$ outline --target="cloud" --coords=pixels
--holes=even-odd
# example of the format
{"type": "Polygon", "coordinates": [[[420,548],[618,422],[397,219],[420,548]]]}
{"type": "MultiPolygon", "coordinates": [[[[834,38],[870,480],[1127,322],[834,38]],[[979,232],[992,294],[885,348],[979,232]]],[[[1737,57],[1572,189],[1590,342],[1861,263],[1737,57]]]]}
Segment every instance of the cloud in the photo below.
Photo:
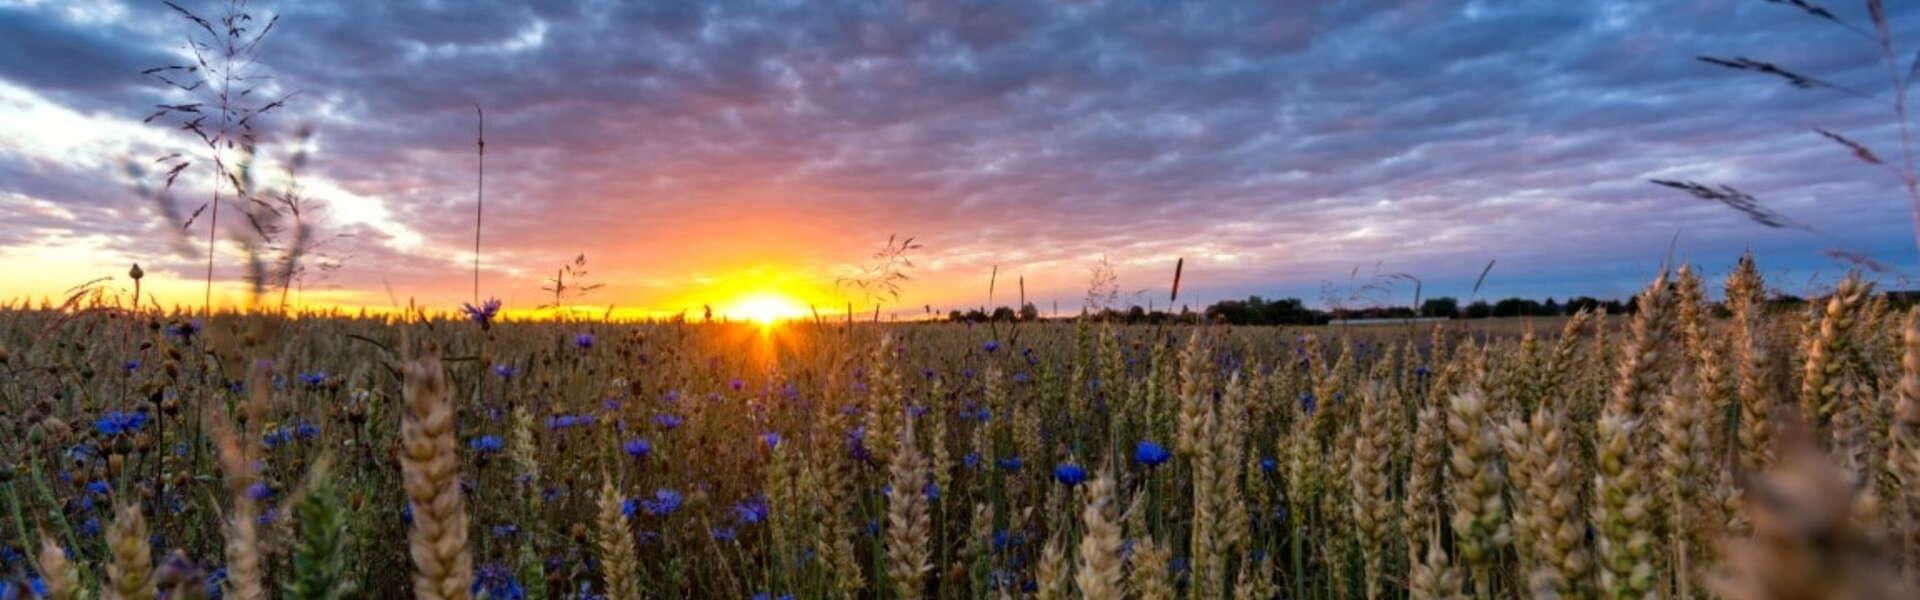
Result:
{"type": "MultiPolygon", "coordinates": [[[[1269,2],[740,3],[534,6],[519,3],[289,2],[261,62],[280,88],[298,91],[278,130],[309,123],[318,130],[313,188],[331,198],[356,250],[338,285],[374,291],[404,275],[431,302],[464,297],[461,270],[472,242],[475,103],[487,110],[488,287],[534,291],[540,274],[580,251],[594,257],[613,297],[637,305],[660,299],[659,283],[772,265],[825,278],[897,231],[926,241],[925,273],[904,304],[980,302],[979,281],[992,265],[1027,275],[1035,294],[1075,299],[1091,260],[1106,254],[1120,261],[1124,288],[1160,286],[1175,257],[1188,256],[1192,289],[1213,295],[1314,295],[1323,283],[1376,264],[1427,278],[1427,293],[1463,293],[1488,258],[1498,258],[1493,293],[1624,294],[1660,260],[1677,231],[1686,256],[1721,266],[1746,247],[1795,272],[1835,269],[1817,251],[1835,246],[1863,249],[1896,266],[1914,267],[1909,213],[1892,179],[1860,165],[1807,129],[1826,125],[1891,154],[1898,140],[1884,106],[1701,65],[1693,55],[1755,55],[1862,89],[1884,89],[1872,46],[1849,32],[1761,2],[1643,3],[1339,1],[1303,9],[1269,2]],[[1644,183],[1651,176],[1736,184],[1825,234],[1784,233],[1644,183]]],[[[34,107],[85,116],[90,140],[132,128],[161,94],[127,71],[175,56],[181,25],[157,5],[101,2],[87,15],[38,5],[0,7],[0,33],[23,41],[0,55],[0,85],[28,91],[34,107]]],[[[0,247],[30,245],[39,231],[95,232],[87,211],[137,216],[140,199],[100,183],[122,162],[102,148],[59,140],[0,154],[0,190],[21,206],[65,208],[0,223],[0,247]]],[[[110,237],[129,256],[156,251],[135,227],[110,237]]],[[[1920,28],[1920,8],[1896,10],[1896,31],[1920,28]]],[[[28,130],[27,116],[0,113],[0,132],[28,130]]]]}

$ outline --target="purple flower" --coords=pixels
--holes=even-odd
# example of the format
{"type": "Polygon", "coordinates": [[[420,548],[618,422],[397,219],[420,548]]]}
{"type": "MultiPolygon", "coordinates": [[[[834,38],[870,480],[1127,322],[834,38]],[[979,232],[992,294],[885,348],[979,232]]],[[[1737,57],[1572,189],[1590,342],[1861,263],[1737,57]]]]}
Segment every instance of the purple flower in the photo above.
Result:
{"type": "Polygon", "coordinates": [[[492,600],[524,600],[526,596],[524,589],[507,567],[497,563],[489,563],[475,570],[474,579],[470,587],[470,594],[475,597],[482,597],[492,600]]]}
{"type": "Polygon", "coordinates": [[[654,424],[664,429],[671,430],[677,428],[684,422],[684,418],[670,413],[658,413],[653,418],[654,424]]]}
{"type": "Polygon", "coordinates": [[[653,498],[640,500],[640,505],[648,514],[656,516],[666,516],[678,510],[684,502],[684,497],[680,492],[666,488],[660,488],[655,491],[653,498]]]}
{"type": "Polygon", "coordinates": [[[484,330],[489,329],[493,320],[497,315],[502,305],[501,299],[489,298],[478,306],[468,303],[463,303],[461,309],[471,321],[478,325],[484,330]]]}
{"type": "Polygon", "coordinates": [[[511,379],[518,374],[518,370],[510,364],[504,363],[497,363],[492,367],[492,371],[503,380],[511,379]]]}
{"type": "Polygon", "coordinates": [[[469,443],[470,448],[481,454],[491,454],[499,451],[504,448],[504,442],[499,436],[493,435],[484,435],[472,439],[469,443]]]}
{"type": "Polygon", "coordinates": [[[638,459],[645,458],[650,455],[653,450],[652,444],[647,440],[639,438],[635,438],[627,440],[623,443],[622,448],[625,453],[631,457],[638,459]]]}
{"type": "Polygon", "coordinates": [[[1133,456],[1134,460],[1150,467],[1160,465],[1171,458],[1171,453],[1164,447],[1151,441],[1142,440],[1137,443],[1133,456]]]}
{"type": "Polygon", "coordinates": [[[149,420],[147,413],[135,411],[113,411],[100,416],[95,423],[96,430],[101,434],[109,436],[134,433],[142,429],[149,420]]]}
{"type": "Polygon", "coordinates": [[[582,332],[574,336],[573,342],[576,347],[583,349],[589,349],[593,347],[595,342],[595,338],[593,334],[589,332],[582,332]]]}
{"type": "Polygon", "coordinates": [[[751,525],[761,523],[767,519],[769,512],[768,506],[763,498],[757,496],[736,504],[733,508],[737,519],[741,525],[751,525]]]}
{"type": "Polygon", "coordinates": [[[761,439],[769,451],[777,449],[781,441],[781,435],[777,432],[766,432],[761,435],[761,439]]]}
{"type": "Polygon", "coordinates": [[[1061,463],[1054,468],[1053,473],[1055,479],[1059,482],[1068,486],[1076,486],[1084,482],[1087,478],[1087,472],[1083,467],[1070,463],[1061,463]]]}

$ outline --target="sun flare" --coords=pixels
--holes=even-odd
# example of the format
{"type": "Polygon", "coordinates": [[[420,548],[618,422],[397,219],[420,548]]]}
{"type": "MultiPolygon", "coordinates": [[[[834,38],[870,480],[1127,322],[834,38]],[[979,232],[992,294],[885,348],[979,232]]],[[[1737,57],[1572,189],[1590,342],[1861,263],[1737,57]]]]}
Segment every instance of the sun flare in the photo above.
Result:
{"type": "Polygon", "coordinates": [[[757,292],[740,297],[722,308],[720,312],[728,317],[754,321],[764,326],[774,324],[781,321],[800,318],[808,313],[807,307],[797,300],[787,295],[775,292],[757,292]]]}

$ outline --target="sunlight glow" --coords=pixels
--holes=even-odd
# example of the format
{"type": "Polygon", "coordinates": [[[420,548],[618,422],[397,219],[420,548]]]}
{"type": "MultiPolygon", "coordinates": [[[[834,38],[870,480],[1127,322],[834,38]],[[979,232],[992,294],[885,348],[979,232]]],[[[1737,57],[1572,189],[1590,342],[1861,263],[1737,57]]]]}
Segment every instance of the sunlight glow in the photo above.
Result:
{"type": "Polygon", "coordinates": [[[729,317],[751,320],[764,326],[768,326],[784,320],[802,318],[808,314],[808,308],[796,299],[781,293],[763,291],[744,295],[721,307],[718,312],[729,317]]]}

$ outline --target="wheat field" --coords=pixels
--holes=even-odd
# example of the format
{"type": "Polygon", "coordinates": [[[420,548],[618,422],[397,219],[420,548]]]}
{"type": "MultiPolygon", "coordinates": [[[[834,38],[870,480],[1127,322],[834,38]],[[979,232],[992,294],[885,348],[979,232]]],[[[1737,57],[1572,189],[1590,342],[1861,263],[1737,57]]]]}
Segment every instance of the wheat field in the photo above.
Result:
{"type": "Polygon", "coordinates": [[[952,324],[504,321],[488,310],[378,317],[163,313],[102,298],[57,309],[19,306],[0,314],[0,403],[5,425],[0,536],[12,597],[91,598],[1003,598],[1908,598],[1920,556],[1920,348],[1920,310],[1899,310],[1856,276],[1806,305],[1773,305],[1750,258],[1725,277],[1725,302],[1708,302],[1708,281],[1685,266],[1659,276],[1638,295],[1633,314],[1467,325],[1458,322],[1354,329],[1122,325],[1098,322],[952,324]]]}

